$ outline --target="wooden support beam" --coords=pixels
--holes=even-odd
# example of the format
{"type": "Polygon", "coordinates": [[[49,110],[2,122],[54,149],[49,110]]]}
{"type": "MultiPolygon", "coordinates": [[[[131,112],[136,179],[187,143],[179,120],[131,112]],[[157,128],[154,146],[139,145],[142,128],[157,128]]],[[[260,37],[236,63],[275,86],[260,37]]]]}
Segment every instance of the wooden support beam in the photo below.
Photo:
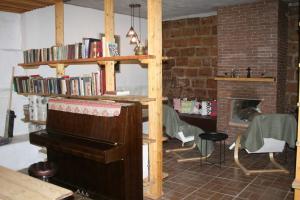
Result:
{"type": "Polygon", "coordinates": [[[162,4],[161,0],[147,0],[148,26],[148,55],[154,55],[156,59],[149,60],[148,65],[148,96],[151,98],[155,98],[155,101],[149,103],[149,138],[155,139],[155,143],[151,143],[149,146],[150,168],[150,181],[154,183],[149,188],[149,194],[145,194],[154,199],[158,199],[162,194],[162,181],[163,177],[162,168],[162,105],[162,4]]]}
{"type": "MultiPolygon", "coordinates": [[[[293,182],[298,182],[300,179],[300,146],[299,148],[298,143],[300,140],[300,112],[298,112],[298,123],[297,140],[297,144],[296,159],[295,176],[295,181],[293,182]]],[[[296,200],[300,199],[300,188],[298,187],[294,187],[295,191],[294,192],[294,199],[296,200]]],[[[298,107],[299,109],[300,99],[300,83],[299,81],[298,98],[298,107]]],[[[300,28],[300,20],[298,23],[298,28],[300,28]]],[[[300,67],[300,61],[299,64],[299,69],[300,67]]],[[[300,71],[299,74],[300,76],[300,71]]]]}
{"type": "MultiPolygon", "coordinates": [[[[113,42],[114,42],[114,0],[105,0],[104,3],[104,12],[105,16],[104,20],[105,26],[105,35],[106,43],[113,42]]],[[[106,62],[105,63],[106,83],[106,90],[109,91],[114,91],[115,89],[115,77],[114,62],[108,61],[106,62]]],[[[107,47],[106,47],[102,50],[105,51],[105,55],[109,55],[109,52],[107,47]]]]}
{"type": "Polygon", "coordinates": [[[56,0],[55,5],[55,33],[56,45],[63,45],[64,43],[64,5],[62,0],[56,0]]]}
{"type": "Polygon", "coordinates": [[[61,77],[64,76],[65,72],[65,65],[63,64],[57,64],[56,67],[56,75],[57,77],[61,77]]]}
{"type": "MultiPolygon", "coordinates": [[[[64,43],[64,5],[62,0],[56,0],[55,3],[55,33],[56,45],[59,46],[63,45],[64,43]]],[[[63,76],[65,72],[64,65],[65,64],[57,64],[56,69],[56,73],[57,77],[59,77],[63,76]]]]}

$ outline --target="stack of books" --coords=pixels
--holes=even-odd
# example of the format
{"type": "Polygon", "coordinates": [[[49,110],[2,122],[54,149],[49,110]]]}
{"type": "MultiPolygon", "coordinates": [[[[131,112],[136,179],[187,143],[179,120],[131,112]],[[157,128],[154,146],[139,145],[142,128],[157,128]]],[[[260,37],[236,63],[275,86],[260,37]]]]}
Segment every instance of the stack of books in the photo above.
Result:
{"type": "Polygon", "coordinates": [[[79,77],[74,77],[64,76],[60,78],[54,78],[50,77],[48,78],[44,78],[39,75],[25,76],[15,76],[13,80],[14,88],[17,93],[26,93],[44,95],[51,95],[88,96],[95,96],[100,95],[105,93],[105,87],[106,89],[105,80],[105,68],[103,67],[100,71],[89,74],[85,74],[79,77]]]}
{"type": "Polygon", "coordinates": [[[50,48],[35,49],[31,49],[23,51],[24,62],[25,64],[39,62],[43,62],[54,61],[80,59],[90,58],[94,58],[106,56],[119,56],[119,48],[117,43],[108,43],[106,47],[105,37],[104,36],[100,39],[92,38],[83,38],[81,43],[70,44],[61,46],[53,46],[50,48]],[[102,51],[107,47],[109,55],[105,55],[105,51],[102,51]]]}

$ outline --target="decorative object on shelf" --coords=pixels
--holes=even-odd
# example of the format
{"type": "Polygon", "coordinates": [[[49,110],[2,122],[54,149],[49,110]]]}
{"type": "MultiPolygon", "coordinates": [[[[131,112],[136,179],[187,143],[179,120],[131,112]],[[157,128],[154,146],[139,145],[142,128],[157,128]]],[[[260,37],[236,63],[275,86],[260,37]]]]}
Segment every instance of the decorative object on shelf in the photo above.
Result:
{"type": "Polygon", "coordinates": [[[145,55],[147,51],[147,48],[140,43],[139,44],[138,43],[134,49],[135,53],[135,55],[145,55]]]}
{"type": "Polygon", "coordinates": [[[245,70],[247,70],[247,78],[251,78],[251,68],[249,67],[245,70]]]}
{"type": "Polygon", "coordinates": [[[231,70],[231,76],[232,78],[236,78],[238,74],[237,69],[236,70],[235,68],[231,70]]]}
{"type": "Polygon", "coordinates": [[[118,45],[117,43],[111,43],[113,42],[109,43],[108,42],[108,47],[110,56],[119,56],[118,45]]]}

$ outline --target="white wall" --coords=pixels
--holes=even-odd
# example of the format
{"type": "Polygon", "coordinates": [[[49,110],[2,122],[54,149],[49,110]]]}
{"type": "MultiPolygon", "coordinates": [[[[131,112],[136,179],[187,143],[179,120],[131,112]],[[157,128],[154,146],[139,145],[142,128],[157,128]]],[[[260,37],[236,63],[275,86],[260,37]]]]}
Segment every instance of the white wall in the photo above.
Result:
{"type": "MultiPolygon", "coordinates": [[[[83,37],[92,37],[99,38],[99,34],[104,32],[104,24],[103,11],[70,5],[64,5],[64,43],[69,44],[81,42],[83,37]]],[[[55,27],[54,6],[35,10],[22,15],[22,48],[24,49],[49,47],[55,45],[55,27]]],[[[116,73],[116,83],[117,89],[125,89],[137,94],[147,94],[147,69],[143,69],[138,65],[121,65],[121,73],[116,73]]],[[[134,46],[129,44],[129,39],[125,37],[126,34],[130,26],[130,16],[117,14],[115,16],[115,33],[121,37],[120,51],[121,55],[132,55],[134,46]]],[[[97,65],[86,65],[82,66],[70,66],[66,68],[66,74],[73,76],[91,72],[97,69],[97,65]]],[[[49,68],[47,66],[45,70],[27,70],[29,74],[38,73],[47,76],[55,76],[55,71],[50,72],[49,68]]],[[[142,34],[144,39],[147,32],[147,22],[142,18],[142,34]]]]}
{"type": "MultiPolygon", "coordinates": [[[[55,24],[54,5],[22,14],[13,14],[4,12],[0,12],[0,41],[1,45],[0,50],[0,107],[1,111],[0,120],[0,135],[3,133],[5,121],[5,114],[7,107],[7,100],[10,82],[11,72],[11,66],[15,66],[19,63],[22,63],[22,50],[37,48],[52,47],[55,43],[55,24]]],[[[103,12],[98,10],[70,5],[65,5],[64,28],[64,32],[65,44],[81,42],[83,37],[94,37],[98,38],[100,33],[104,33],[104,25],[103,12]]],[[[10,146],[0,147],[0,164],[15,169],[20,169],[28,166],[28,163],[41,158],[37,152],[37,148],[27,142],[23,142],[18,144],[11,144],[10,146]],[[14,165],[15,159],[21,161],[14,165]],[[26,157],[22,156],[25,152],[29,155],[26,157]],[[9,157],[10,154],[14,154],[13,158],[9,157]]],[[[116,74],[116,81],[117,89],[123,89],[130,90],[132,94],[147,94],[147,69],[143,69],[138,65],[121,65],[120,72],[116,74]]],[[[129,45],[129,39],[125,37],[130,25],[130,16],[115,14],[115,33],[121,37],[121,55],[132,55],[134,46],[129,45]]],[[[23,116],[23,105],[27,103],[27,98],[21,96],[13,93],[13,103],[12,107],[15,111],[18,117],[15,121],[14,134],[19,135],[28,133],[27,125],[20,120],[23,116]]],[[[20,67],[16,67],[16,75],[24,75],[39,74],[45,77],[55,76],[55,70],[46,66],[42,66],[38,69],[30,70],[24,70],[20,67]]],[[[66,74],[73,76],[91,72],[97,69],[97,65],[85,65],[81,66],[69,66],[66,70],[66,74]]],[[[142,19],[143,38],[146,39],[146,21],[142,19]]]]}
{"type": "MultiPolygon", "coordinates": [[[[0,12],[0,68],[0,131],[0,136],[4,136],[5,121],[6,117],[6,113],[8,105],[10,85],[12,74],[12,67],[18,65],[16,64],[22,62],[21,37],[21,15],[4,12],[0,12]]],[[[22,110],[22,104],[26,103],[26,98],[14,95],[13,93],[12,102],[12,108],[17,114],[17,118],[15,121],[14,135],[18,135],[23,134],[27,132],[27,126],[20,120],[24,114],[19,114],[22,110]]],[[[16,68],[16,74],[20,74],[24,71],[20,68],[16,68]]]]}

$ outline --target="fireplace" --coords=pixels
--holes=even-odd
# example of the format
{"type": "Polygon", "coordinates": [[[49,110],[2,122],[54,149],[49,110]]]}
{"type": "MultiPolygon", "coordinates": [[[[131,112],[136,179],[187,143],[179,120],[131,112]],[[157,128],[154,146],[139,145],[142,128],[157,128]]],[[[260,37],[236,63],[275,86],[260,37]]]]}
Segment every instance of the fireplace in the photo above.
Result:
{"type": "Polygon", "coordinates": [[[260,99],[256,99],[238,98],[231,98],[230,113],[230,118],[229,125],[241,126],[243,127],[247,126],[249,122],[251,122],[253,118],[257,115],[261,113],[261,104],[262,100],[260,99]]]}
{"type": "MultiPolygon", "coordinates": [[[[237,78],[218,80],[217,85],[217,109],[217,131],[226,131],[229,136],[227,143],[234,142],[238,134],[242,134],[246,131],[245,124],[248,119],[241,116],[240,111],[235,110],[231,114],[232,105],[237,104],[236,106],[241,104],[240,100],[245,99],[249,100],[246,104],[258,104],[255,109],[265,114],[272,113],[281,113],[285,111],[285,92],[287,67],[286,63],[287,31],[288,30],[285,26],[287,22],[285,5],[279,1],[272,1],[264,0],[249,4],[243,4],[218,8],[218,19],[217,26],[218,32],[217,36],[218,42],[218,59],[217,76],[229,78],[228,74],[235,70],[239,72],[237,78]],[[254,79],[264,77],[272,77],[276,81],[267,81],[254,79]],[[259,102],[251,100],[261,100],[259,102]],[[251,80],[246,78],[250,76],[251,80]],[[236,97],[236,101],[232,100],[236,97]]],[[[252,116],[247,117],[252,119],[252,116]]]]}

